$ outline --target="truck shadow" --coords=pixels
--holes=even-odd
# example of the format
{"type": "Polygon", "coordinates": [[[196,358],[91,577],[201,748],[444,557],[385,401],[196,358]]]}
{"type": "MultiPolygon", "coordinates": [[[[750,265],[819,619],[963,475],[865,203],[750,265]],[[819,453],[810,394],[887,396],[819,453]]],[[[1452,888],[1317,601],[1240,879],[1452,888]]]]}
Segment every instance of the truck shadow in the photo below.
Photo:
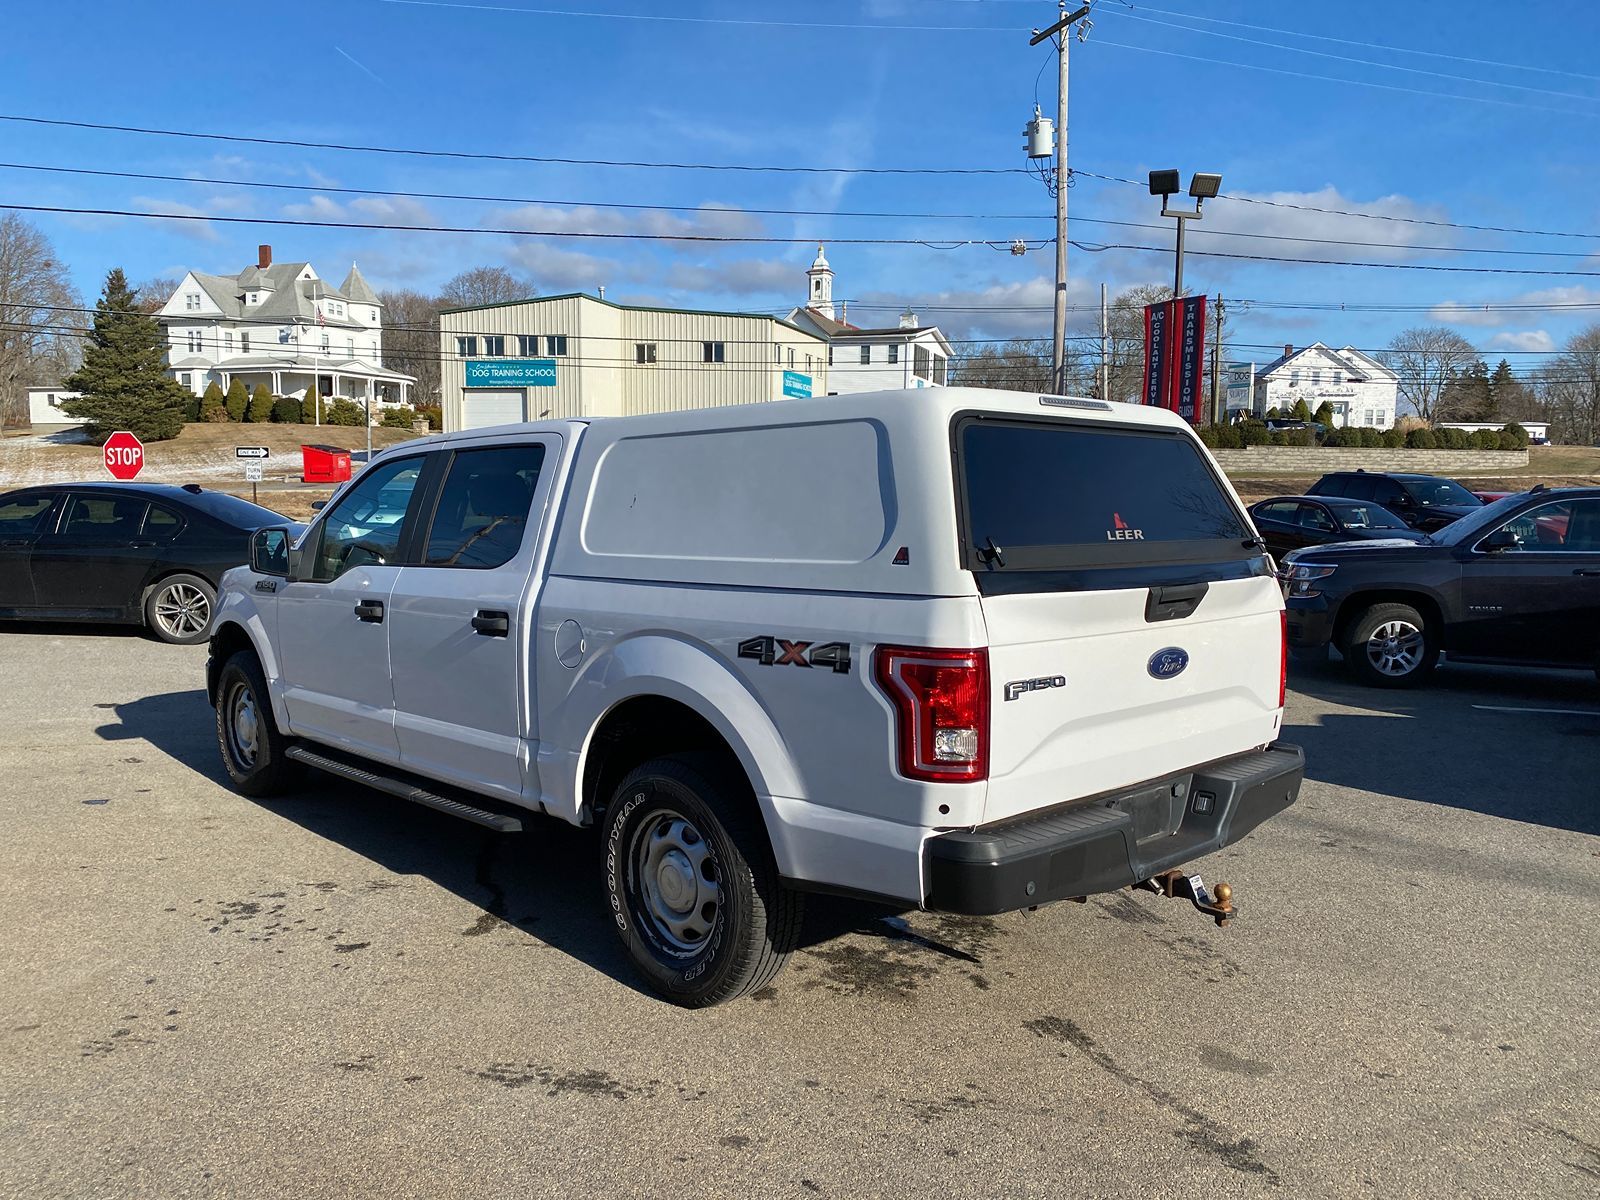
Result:
{"type": "Polygon", "coordinates": [[[1600,834],[1600,804],[1595,803],[1591,764],[1600,748],[1600,691],[1589,673],[1542,671],[1461,664],[1443,666],[1415,690],[1378,690],[1353,683],[1340,662],[1296,664],[1291,673],[1292,690],[1323,702],[1324,710],[1315,724],[1296,723],[1292,706],[1282,736],[1305,747],[1308,780],[1580,833],[1600,834]]]}
{"type": "MultiPolygon", "coordinates": [[[[303,788],[285,797],[258,801],[228,792],[229,802],[257,805],[319,837],[339,844],[396,875],[426,879],[477,907],[482,914],[459,931],[461,937],[475,937],[511,926],[638,992],[644,992],[611,926],[603,885],[600,842],[593,832],[533,814],[525,818],[523,834],[497,833],[310,771],[303,788]]],[[[202,689],[149,696],[114,708],[116,719],[95,731],[105,741],[141,739],[220,787],[228,787],[214,736],[213,714],[202,689]]],[[[816,895],[809,898],[799,949],[820,946],[852,932],[887,936],[878,919],[900,910],[816,895]]]]}

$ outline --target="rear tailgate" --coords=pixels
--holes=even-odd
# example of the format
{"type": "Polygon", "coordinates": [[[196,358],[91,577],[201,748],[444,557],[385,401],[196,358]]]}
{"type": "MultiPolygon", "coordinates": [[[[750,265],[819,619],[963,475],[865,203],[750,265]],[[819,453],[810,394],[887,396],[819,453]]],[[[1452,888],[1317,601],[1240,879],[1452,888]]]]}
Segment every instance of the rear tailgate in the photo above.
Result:
{"type": "Polygon", "coordinates": [[[1246,517],[1197,440],[1177,426],[970,417],[957,423],[958,477],[971,564],[979,584],[989,643],[991,694],[990,767],[985,822],[1154,779],[1266,744],[1277,737],[1282,660],[1282,597],[1246,517]]]}

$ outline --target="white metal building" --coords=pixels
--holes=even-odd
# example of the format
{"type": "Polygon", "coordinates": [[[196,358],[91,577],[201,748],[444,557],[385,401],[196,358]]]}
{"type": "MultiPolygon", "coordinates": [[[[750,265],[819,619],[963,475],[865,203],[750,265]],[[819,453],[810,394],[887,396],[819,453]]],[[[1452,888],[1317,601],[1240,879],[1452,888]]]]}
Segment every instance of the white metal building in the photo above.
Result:
{"type": "Polygon", "coordinates": [[[252,389],[263,383],[276,395],[302,395],[316,378],[318,394],[379,403],[409,403],[413,376],[383,367],[382,304],[354,264],[338,289],[319,278],[309,262],[273,263],[271,246],[261,245],[257,264],[232,277],[189,272],[157,315],[168,334],[168,372],[190,392],[201,395],[212,381],[226,389],[236,377],[252,389]]]}
{"type": "MultiPolygon", "coordinates": [[[[1436,429],[1457,429],[1469,433],[1487,429],[1498,431],[1503,429],[1512,419],[1508,418],[1504,420],[1484,422],[1454,421],[1445,421],[1436,423],[1436,429]]],[[[1548,442],[1549,430],[1549,422],[1523,420],[1518,422],[1528,434],[1531,442],[1541,444],[1548,442]]]]}
{"type": "Polygon", "coordinates": [[[442,426],[448,431],[527,420],[640,414],[822,395],[827,385],[826,342],[812,332],[770,315],[622,305],[580,292],[499,304],[445,310],[440,316],[442,426]]]}
{"type": "Polygon", "coordinates": [[[36,426],[61,425],[82,425],[86,419],[68,415],[60,410],[62,403],[79,398],[80,393],[63,389],[59,386],[27,387],[30,423],[36,426]]]}
{"type": "Polygon", "coordinates": [[[1313,412],[1326,400],[1332,406],[1335,426],[1392,428],[1396,418],[1398,375],[1375,359],[1349,346],[1336,351],[1317,341],[1301,350],[1286,344],[1283,355],[1255,372],[1253,412],[1261,416],[1274,407],[1286,411],[1302,398],[1313,412]]]}
{"type": "Polygon", "coordinates": [[[848,324],[842,312],[837,319],[832,295],[834,275],[820,244],[816,258],[807,272],[807,304],[788,313],[788,321],[825,339],[828,344],[829,394],[845,394],[946,385],[951,346],[938,327],[920,325],[914,313],[904,312],[896,327],[862,328],[848,324]]]}

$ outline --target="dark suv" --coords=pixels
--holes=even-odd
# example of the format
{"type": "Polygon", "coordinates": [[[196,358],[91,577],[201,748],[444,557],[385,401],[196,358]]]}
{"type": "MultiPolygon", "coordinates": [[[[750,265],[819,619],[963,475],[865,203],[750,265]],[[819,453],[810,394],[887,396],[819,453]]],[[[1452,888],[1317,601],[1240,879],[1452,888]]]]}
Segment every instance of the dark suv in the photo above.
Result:
{"type": "Polygon", "coordinates": [[[1358,470],[1353,472],[1336,472],[1325,475],[1309,490],[1309,494],[1335,496],[1372,501],[1398,516],[1413,528],[1430,533],[1445,526],[1482,506],[1481,501],[1456,481],[1430,475],[1406,473],[1374,473],[1358,470]]]}
{"type": "Polygon", "coordinates": [[[1321,649],[1332,643],[1361,682],[1379,686],[1410,686],[1422,680],[1444,651],[1454,660],[1515,662],[1526,665],[1600,668],[1600,488],[1540,488],[1488,504],[1420,541],[1364,541],[1292,551],[1283,564],[1288,643],[1302,649],[1321,649]]]}

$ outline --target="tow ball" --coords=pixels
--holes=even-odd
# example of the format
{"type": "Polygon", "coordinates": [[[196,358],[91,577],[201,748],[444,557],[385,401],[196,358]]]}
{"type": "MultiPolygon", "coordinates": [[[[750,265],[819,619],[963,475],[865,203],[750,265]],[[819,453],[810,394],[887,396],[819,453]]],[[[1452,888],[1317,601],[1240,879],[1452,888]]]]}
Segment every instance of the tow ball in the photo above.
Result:
{"type": "Polygon", "coordinates": [[[1212,896],[1199,874],[1189,875],[1175,868],[1135,884],[1135,888],[1148,891],[1171,898],[1188,899],[1198,911],[1212,917],[1219,927],[1225,926],[1238,914],[1232,903],[1232,889],[1228,883],[1218,883],[1212,896]]]}

